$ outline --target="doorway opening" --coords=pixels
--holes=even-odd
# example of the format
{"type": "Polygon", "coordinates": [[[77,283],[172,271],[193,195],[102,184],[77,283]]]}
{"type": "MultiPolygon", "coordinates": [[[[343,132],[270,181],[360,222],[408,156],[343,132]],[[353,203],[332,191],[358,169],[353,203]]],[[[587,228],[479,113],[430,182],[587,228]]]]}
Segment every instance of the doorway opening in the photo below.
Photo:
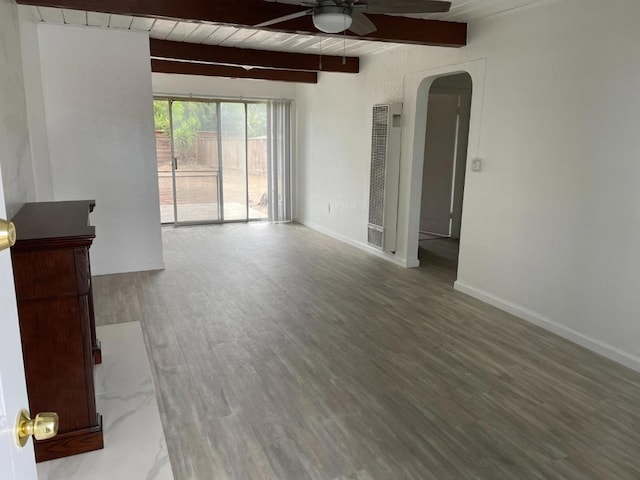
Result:
{"type": "Polygon", "coordinates": [[[427,119],[425,140],[419,234],[418,242],[419,248],[418,254],[421,264],[432,267],[437,266],[453,274],[453,281],[457,271],[467,159],[472,91],[472,78],[467,72],[437,78],[431,85],[428,96],[427,119]]]}
{"type": "Polygon", "coordinates": [[[154,98],[154,104],[160,211],[162,225],[183,225],[234,222],[263,221],[290,221],[291,209],[291,101],[257,101],[204,99],[154,98]]]}

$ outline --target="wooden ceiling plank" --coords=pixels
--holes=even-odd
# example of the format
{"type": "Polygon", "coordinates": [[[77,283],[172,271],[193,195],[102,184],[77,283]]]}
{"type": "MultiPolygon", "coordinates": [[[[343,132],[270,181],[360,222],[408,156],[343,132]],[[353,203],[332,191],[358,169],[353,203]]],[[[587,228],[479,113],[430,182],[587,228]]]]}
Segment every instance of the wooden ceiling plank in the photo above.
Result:
{"type": "Polygon", "coordinates": [[[154,24],[150,31],[151,38],[166,39],[168,35],[172,32],[178,22],[171,20],[157,19],[154,24]]]}
{"type": "Polygon", "coordinates": [[[215,36],[215,31],[220,27],[217,25],[213,25],[213,30],[209,31],[211,32],[198,43],[202,44],[211,45],[216,45],[217,39],[215,36]]]}
{"type": "MultiPolygon", "coordinates": [[[[107,2],[103,0],[16,0],[19,4],[53,7],[127,15],[191,21],[211,22],[239,26],[251,26],[286,15],[301,11],[303,7],[260,0],[220,0],[216,1],[184,0],[178,2],[174,0],[111,0],[107,2]]],[[[467,37],[467,25],[463,23],[370,14],[370,18],[378,30],[366,36],[359,36],[351,32],[347,32],[347,37],[376,41],[440,46],[459,47],[466,45],[467,37]]],[[[264,30],[292,33],[320,34],[313,26],[311,16],[307,16],[274,25],[264,30]]],[[[331,35],[321,34],[326,36],[341,37],[342,34],[331,35]]]]}
{"type": "Polygon", "coordinates": [[[258,68],[246,69],[242,67],[231,66],[215,65],[152,59],[151,64],[152,72],[159,73],[179,74],[235,78],[242,78],[301,83],[317,83],[318,79],[316,72],[297,71],[293,70],[267,69],[258,68]]]}
{"type": "Polygon", "coordinates": [[[58,8],[53,8],[44,6],[40,6],[39,10],[44,22],[53,23],[64,24],[64,17],[62,11],[62,9],[58,8]]]}
{"type": "Polygon", "coordinates": [[[153,26],[155,20],[150,18],[134,17],[131,26],[131,30],[140,31],[146,31],[146,32],[150,31],[153,26]]]}
{"type": "Polygon", "coordinates": [[[133,21],[133,17],[124,15],[120,15],[112,14],[110,19],[109,26],[110,28],[119,29],[130,29],[131,25],[133,21]]]}
{"type": "Polygon", "coordinates": [[[238,47],[242,45],[246,41],[250,39],[255,36],[258,30],[245,28],[239,28],[235,34],[231,37],[226,40],[223,44],[223,46],[231,46],[238,47]]]}
{"type": "Polygon", "coordinates": [[[110,18],[110,16],[108,13],[92,12],[87,12],[87,24],[90,26],[104,27],[108,27],[110,18]]]}
{"type": "MultiPolygon", "coordinates": [[[[166,41],[151,39],[150,44],[151,57],[158,58],[199,62],[216,63],[297,70],[319,71],[320,59],[319,55],[238,48],[166,41]]],[[[345,64],[341,56],[322,56],[322,71],[328,71],[348,73],[359,73],[359,59],[355,57],[347,57],[345,64]]]]}
{"type": "Polygon", "coordinates": [[[261,44],[266,43],[270,48],[275,42],[272,41],[272,37],[275,33],[262,30],[254,30],[254,34],[245,42],[247,48],[251,48],[260,49],[261,44]]]}
{"type": "Polygon", "coordinates": [[[220,26],[207,38],[206,43],[210,45],[219,45],[232,35],[237,31],[237,27],[225,25],[220,26]]]}
{"type": "Polygon", "coordinates": [[[212,25],[208,24],[198,24],[197,28],[192,31],[184,40],[193,43],[200,43],[204,40],[214,31],[216,27],[212,25]]]}
{"type": "Polygon", "coordinates": [[[178,41],[183,42],[198,26],[198,24],[194,22],[178,22],[173,30],[167,38],[167,40],[178,41]]]}
{"type": "Polygon", "coordinates": [[[305,37],[301,35],[288,35],[286,39],[282,42],[282,44],[285,50],[288,50],[289,48],[297,46],[305,37]]]}
{"type": "Polygon", "coordinates": [[[87,12],[75,10],[63,9],[62,11],[65,24],[77,25],[86,26],[87,24],[87,12]]]}

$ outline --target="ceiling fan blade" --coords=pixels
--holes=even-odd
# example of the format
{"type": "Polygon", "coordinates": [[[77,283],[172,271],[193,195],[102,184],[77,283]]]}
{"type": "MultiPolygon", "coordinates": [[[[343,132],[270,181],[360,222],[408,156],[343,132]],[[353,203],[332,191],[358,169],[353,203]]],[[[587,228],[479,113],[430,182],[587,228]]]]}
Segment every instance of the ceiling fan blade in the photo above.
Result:
{"type": "Polygon", "coordinates": [[[265,27],[284,22],[309,15],[314,11],[311,9],[298,12],[261,23],[253,26],[257,28],[265,27]]]}
{"type": "MultiPolygon", "coordinates": [[[[440,13],[450,11],[451,5],[451,1],[427,0],[364,0],[367,6],[366,13],[383,14],[409,14],[413,13],[417,14],[422,13],[440,13]]],[[[357,1],[354,5],[358,5],[357,1]]]]}
{"type": "Polygon", "coordinates": [[[353,11],[352,16],[352,24],[349,30],[355,33],[360,36],[364,36],[369,34],[377,30],[376,26],[362,12],[357,11],[353,11]]]}

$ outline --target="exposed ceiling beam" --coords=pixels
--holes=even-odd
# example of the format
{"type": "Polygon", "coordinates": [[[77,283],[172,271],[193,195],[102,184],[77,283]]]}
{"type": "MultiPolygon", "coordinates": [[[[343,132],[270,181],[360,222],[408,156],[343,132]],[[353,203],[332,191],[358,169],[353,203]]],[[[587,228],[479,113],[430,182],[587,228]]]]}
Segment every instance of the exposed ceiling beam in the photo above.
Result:
{"type": "Polygon", "coordinates": [[[293,70],[320,71],[359,73],[359,59],[355,57],[346,57],[343,64],[343,57],[335,56],[322,56],[311,54],[280,52],[208,45],[150,39],[151,56],[155,58],[192,61],[223,64],[275,68],[293,70]]]}
{"type": "MultiPolygon", "coordinates": [[[[260,0],[129,0],[16,0],[20,4],[81,10],[155,18],[167,18],[185,21],[202,21],[249,27],[277,18],[300,11],[303,7],[260,0]]],[[[351,32],[345,34],[350,38],[378,41],[454,47],[466,46],[467,36],[467,24],[451,22],[372,14],[368,15],[378,30],[366,36],[358,36],[351,32]]],[[[291,33],[320,34],[313,26],[310,16],[300,18],[275,25],[263,29],[291,33]]]]}
{"type": "Polygon", "coordinates": [[[153,59],[151,61],[152,72],[176,74],[197,75],[236,78],[243,78],[302,83],[318,83],[318,76],[317,72],[312,72],[291,70],[271,69],[256,68],[246,69],[241,67],[206,64],[153,59]]]}

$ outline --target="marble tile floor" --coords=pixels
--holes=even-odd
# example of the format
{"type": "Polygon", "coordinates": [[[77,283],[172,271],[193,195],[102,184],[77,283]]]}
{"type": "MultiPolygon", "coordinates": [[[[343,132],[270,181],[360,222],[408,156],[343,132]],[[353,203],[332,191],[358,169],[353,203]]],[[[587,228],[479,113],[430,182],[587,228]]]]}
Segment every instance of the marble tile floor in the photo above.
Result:
{"type": "Polygon", "coordinates": [[[117,325],[98,326],[97,333],[103,348],[103,364],[96,366],[95,375],[96,400],[99,413],[103,415],[104,438],[105,448],[102,450],[37,464],[39,480],[174,480],[157,404],[155,391],[139,322],[131,322],[117,325]]]}

